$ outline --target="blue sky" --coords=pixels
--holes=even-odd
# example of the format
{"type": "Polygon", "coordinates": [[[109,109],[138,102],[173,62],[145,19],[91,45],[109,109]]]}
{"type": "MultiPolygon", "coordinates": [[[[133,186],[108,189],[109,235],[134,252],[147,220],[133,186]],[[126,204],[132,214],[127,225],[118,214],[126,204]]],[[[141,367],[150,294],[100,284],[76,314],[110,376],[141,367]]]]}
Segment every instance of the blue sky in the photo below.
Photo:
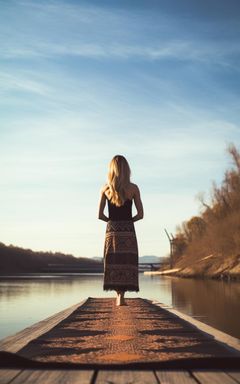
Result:
{"type": "Polygon", "coordinates": [[[176,225],[200,212],[196,195],[205,190],[207,198],[213,180],[220,184],[225,170],[231,164],[225,149],[231,141],[238,146],[240,137],[239,113],[240,109],[240,46],[239,1],[208,1],[164,0],[98,1],[0,1],[0,158],[1,162],[0,241],[38,250],[61,251],[79,256],[102,256],[106,223],[97,219],[99,192],[106,179],[109,161],[116,154],[126,155],[132,170],[132,180],[140,187],[145,213],[144,220],[135,223],[140,255],[166,255],[169,249],[164,227],[174,234],[176,225]]]}

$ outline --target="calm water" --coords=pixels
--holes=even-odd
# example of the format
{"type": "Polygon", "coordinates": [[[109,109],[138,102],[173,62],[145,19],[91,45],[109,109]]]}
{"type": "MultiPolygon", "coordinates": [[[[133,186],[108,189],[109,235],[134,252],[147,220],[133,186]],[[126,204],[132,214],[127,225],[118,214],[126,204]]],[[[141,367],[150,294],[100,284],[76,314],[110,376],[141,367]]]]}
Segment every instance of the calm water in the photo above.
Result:
{"type": "MultiPolygon", "coordinates": [[[[113,297],[115,292],[103,292],[102,287],[103,274],[61,275],[31,275],[18,277],[0,278],[0,338],[14,333],[59,311],[79,302],[87,297],[113,297]]],[[[240,324],[239,320],[240,310],[240,282],[227,282],[221,281],[185,279],[155,276],[146,276],[140,273],[140,293],[127,293],[126,297],[140,297],[157,300],[175,308],[236,337],[240,337],[240,324]]]]}

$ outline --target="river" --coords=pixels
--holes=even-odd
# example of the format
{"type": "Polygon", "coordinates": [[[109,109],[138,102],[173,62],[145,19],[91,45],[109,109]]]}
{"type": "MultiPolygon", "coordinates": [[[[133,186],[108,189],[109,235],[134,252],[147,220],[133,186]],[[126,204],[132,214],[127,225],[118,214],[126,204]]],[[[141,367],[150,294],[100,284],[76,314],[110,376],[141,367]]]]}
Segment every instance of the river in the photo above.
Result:
{"type": "MultiPolygon", "coordinates": [[[[114,297],[114,291],[104,292],[102,288],[103,274],[75,274],[49,275],[29,274],[18,276],[0,277],[0,339],[12,334],[51,315],[79,302],[87,297],[114,297]]],[[[240,282],[233,282],[209,280],[186,279],[173,277],[151,276],[140,274],[140,292],[127,293],[126,297],[140,297],[150,299],[156,299],[162,303],[169,305],[214,327],[233,336],[240,338],[240,282]]]]}

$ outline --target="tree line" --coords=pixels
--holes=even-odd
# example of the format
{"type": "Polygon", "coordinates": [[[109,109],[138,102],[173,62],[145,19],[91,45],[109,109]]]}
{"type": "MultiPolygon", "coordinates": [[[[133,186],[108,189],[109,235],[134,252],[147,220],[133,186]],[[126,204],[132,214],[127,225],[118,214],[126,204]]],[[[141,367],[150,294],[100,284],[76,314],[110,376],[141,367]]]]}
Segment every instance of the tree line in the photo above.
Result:
{"type": "Polygon", "coordinates": [[[77,258],[70,254],[66,254],[59,252],[52,252],[34,251],[30,249],[25,249],[17,246],[11,245],[8,246],[0,242],[0,274],[10,273],[31,272],[40,272],[50,264],[68,264],[91,263],[96,263],[94,259],[79,257],[77,258]]]}
{"type": "Polygon", "coordinates": [[[234,144],[229,144],[227,151],[232,161],[232,167],[226,170],[221,184],[219,188],[215,182],[213,182],[210,195],[211,195],[210,202],[206,202],[202,193],[198,197],[201,203],[201,212],[198,216],[194,216],[177,227],[174,239],[173,262],[174,264],[184,257],[189,257],[195,260],[210,256],[229,256],[240,255],[240,153],[234,144]]]}

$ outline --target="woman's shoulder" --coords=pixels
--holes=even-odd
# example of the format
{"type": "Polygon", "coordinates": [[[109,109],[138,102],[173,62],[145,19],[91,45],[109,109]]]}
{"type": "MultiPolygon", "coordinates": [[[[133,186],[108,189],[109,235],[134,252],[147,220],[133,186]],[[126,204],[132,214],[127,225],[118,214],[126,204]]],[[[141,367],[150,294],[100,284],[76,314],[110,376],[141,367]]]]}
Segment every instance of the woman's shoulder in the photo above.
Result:
{"type": "Polygon", "coordinates": [[[138,185],[134,183],[131,182],[130,185],[130,189],[134,192],[138,191],[139,189],[138,185]]]}
{"type": "Polygon", "coordinates": [[[129,186],[128,193],[131,197],[132,198],[134,197],[139,190],[138,186],[137,185],[137,184],[131,182],[129,186]]]}

